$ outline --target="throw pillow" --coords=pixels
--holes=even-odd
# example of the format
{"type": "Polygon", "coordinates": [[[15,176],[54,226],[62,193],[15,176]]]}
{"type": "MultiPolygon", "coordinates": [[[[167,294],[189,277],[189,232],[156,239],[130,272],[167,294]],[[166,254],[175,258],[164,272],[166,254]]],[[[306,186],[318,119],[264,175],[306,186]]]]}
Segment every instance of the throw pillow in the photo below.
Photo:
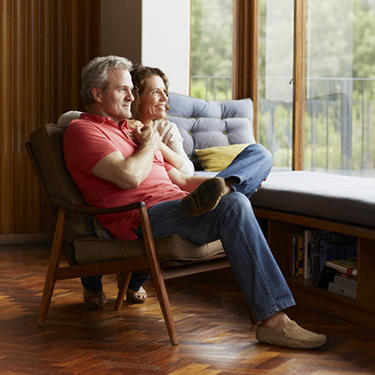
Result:
{"type": "Polygon", "coordinates": [[[198,150],[199,149],[195,150],[199,160],[205,171],[215,172],[216,171],[221,171],[225,169],[243,149],[244,149],[250,144],[233,144],[233,145],[214,147],[207,148],[198,150]]]}

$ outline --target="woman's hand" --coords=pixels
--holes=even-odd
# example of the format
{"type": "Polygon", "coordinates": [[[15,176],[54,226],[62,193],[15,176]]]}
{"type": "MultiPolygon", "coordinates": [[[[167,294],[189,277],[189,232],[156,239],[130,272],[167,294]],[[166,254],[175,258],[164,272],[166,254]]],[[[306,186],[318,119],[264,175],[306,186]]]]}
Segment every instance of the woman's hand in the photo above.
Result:
{"type": "Polygon", "coordinates": [[[137,141],[140,145],[154,146],[155,150],[159,148],[161,143],[161,138],[158,132],[151,126],[142,124],[142,127],[138,126],[135,127],[134,131],[135,137],[137,141]]]}

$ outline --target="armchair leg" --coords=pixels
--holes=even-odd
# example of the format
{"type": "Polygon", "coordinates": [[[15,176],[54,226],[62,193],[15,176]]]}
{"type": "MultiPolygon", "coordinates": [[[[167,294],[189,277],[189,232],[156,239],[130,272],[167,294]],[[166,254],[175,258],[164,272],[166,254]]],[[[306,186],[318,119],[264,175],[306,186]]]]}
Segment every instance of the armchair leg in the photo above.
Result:
{"type": "Polygon", "coordinates": [[[54,288],[56,280],[55,275],[59,265],[63,244],[63,235],[65,228],[67,213],[65,210],[60,209],[58,216],[50,257],[47,273],[45,281],[43,294],[37,324],[38,327],[42,327],[44,325],[48,312],[54,288]]]}
{"type": "Polygon", "coordinates": [[[144,206],[139,210],[145,246],[151,274],[154,283],[155,289],[163,315],[168,332],[172,345],[178,345],[179,341],[170,305],[168,296],[162,274],[158,257],[157,257],[155,245],[146,208],[144,206]]]}
{"type": "Polygon", "coordinates": [[[132,273],[128,272],[130,273],[119,273],[117,274],[118,280],[118,288],[119,288],[117,297],[114,310],[117,311],[121,309],[125,296],[126,292],[128,288],[132,273]]]}

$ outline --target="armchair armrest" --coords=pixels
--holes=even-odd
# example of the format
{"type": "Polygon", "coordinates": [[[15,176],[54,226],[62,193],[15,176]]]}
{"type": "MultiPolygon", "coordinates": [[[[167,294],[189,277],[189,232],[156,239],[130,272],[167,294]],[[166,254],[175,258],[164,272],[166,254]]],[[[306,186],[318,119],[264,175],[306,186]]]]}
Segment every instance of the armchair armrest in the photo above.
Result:
{"type": "Polygon", "coordinates": [[[145,207],[145,202],[137,202],[130,204],[121,206],[106,208],[96,208],[85,206],[79,205],[69,202],[63,200],[58,198],[50,198],[48,201],[50,204],[64,210],[71,212],[82,214],[96,215],[116,213],[121,212],[128,211],[145,207]]]}

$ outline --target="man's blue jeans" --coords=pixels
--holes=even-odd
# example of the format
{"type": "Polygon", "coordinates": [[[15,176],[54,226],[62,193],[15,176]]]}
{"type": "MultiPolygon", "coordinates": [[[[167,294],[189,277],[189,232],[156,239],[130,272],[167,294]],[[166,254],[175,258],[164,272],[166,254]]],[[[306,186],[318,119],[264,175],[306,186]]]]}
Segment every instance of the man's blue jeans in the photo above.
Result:
{"type": "MultiPolygon", "coordinates": [[[[273,162],[271,153],[259,144],[252,144],[240,153],[228,167],[217,175],[224,178],[235,178],[236,182],[231,185],[234,191],[224,196],[214,210],[193,218],[187,218],[180,210],[180,200],[170,201],[159,203],[148,209],[151,226],[154,237],[172,234],[179,234],[196,243],[203,244],[220,239],[232,268],[249,306],[258,321],[262,320],[282,310],[295,304],[293,297],[279,268],[270,250],[254,214],[249,198],[267,177],[271,170],[273,162]]],[[[85,288],[93,292],[101,291],[101,279],[93,277],[90,283],[82,281],[85,288]]],[[[132,278],[133,286],[137,283],[141,285],[146,279],[136,279],[137,275],[132,278]]],[[[143,238],[140,226],[135,232],[139,238],[143,238]]]]}
{"type": "MultiPolygon", "coordinates": [[[[179,234],[196,243],[203,244],[220,239],[232,268],[249,306],[258,321],[262,320],[282,310],[295,304],[293,297],[279,268],[270,250],[254,214],[249,198],[267,177],[272,167],[273,160],[269,151],[259,144],[254,144],[247,147],[231,164],[228,168],[218,174],[221,178],[238,177],[238,182],[231,185],[235,191],[224,196],[214,210],[193,218],[186,218],[180,210],[180,200],[170,201],[159,203],[148,209],[151,226],[154,237],[164,236],[170,234],[179,234]]],[[[139,227],[135,232],[142,239],[142,231],[139,227]]]]}

